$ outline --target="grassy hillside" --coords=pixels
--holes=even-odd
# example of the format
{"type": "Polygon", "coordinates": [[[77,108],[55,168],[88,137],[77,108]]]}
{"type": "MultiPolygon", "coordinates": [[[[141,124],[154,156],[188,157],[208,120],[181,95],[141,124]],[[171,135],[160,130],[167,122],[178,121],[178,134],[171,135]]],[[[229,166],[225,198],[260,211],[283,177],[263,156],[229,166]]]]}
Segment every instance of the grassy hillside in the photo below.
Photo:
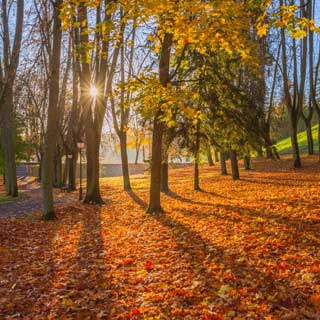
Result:
{"type": "MultiPolygon", "coordinates": [[[[286,154],[291,153],[291,141],[290,137],[289,137],[279,141],[276,145],[277,149],[280,154],[286,154]]],[[[305,131],[298,133],[298,139],[300,150],[303,153],[307,153],[307,138],[306,133],[305,131]]],[[[312,128],[312,132],[314,141],[314,147],[316,151],[318,147],[318,139],[317,137],[318,125],[316,125],[312,128]]]]}

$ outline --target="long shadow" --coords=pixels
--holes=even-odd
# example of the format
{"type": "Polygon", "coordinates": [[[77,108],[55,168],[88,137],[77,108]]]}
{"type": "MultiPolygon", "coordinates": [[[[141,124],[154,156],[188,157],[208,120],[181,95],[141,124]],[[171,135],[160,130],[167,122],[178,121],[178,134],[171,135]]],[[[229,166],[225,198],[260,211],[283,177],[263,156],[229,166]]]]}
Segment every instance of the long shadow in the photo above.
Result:
{"type": "Polygon", "coordinates": [[[134,191],[128,191],[127,193],[138,205],[144,209],[147,209],[148,206],[146,202],[139,197],[134,191]]]}
{"type": "Polygon", "coordinates": [[[293,183],[292,184],[290,183],[272,182],[268,182],[260,180],[260,179],[258,180],[243,178],[242,177],[240,181],[243,181],[249,183],[255,184],[270,185],[278,186],[291,187],[301,187],[305,186],[303,184],[293,183]]]}
{"type": "Polygon", "coordinates": [[[208,203],[198,201],[194,201],[194,200],[183,197],[180,195],[170,190],[169,191],[165,193],[165,194],[171,198],[178,200],[182,202],[191,203],[189,204],[204,205],[208,205],[208,203]]]}
{"type": "MultiPolygon", "coordinates": [[[[241,253],[231,249],[215,245],[205,239],[197,232],[166,214],[163,214],[155,217],[160,224],[172,229],[175,236],[179,251],[181,251],[181,255],[191,266],[191,275],[193,279],[200,280],[201,286],[197,288],[197,296],[191,301],[186,300],[184,303],[191,303],[197,305],[206,297],[212,303],[216,304],[217,302],[224,307],[240,310],[242,296],[236,293],[231,298],[227,299],[221,295],[221,288],[225,288],[226,285],[236,291],[245,287],[250,292],[259,292],[260,299],[248,296],[247,300],[253,299],[257,303],[263,303],[268,296],[276,295],[279,291],[278,284],[270,273],[266,273],[259,270],[245,261],[238,258],[241,253]],[[222,267],[222,270],[211,271],[209,266],[213,265],[222,267]]],[[[288,308],[299,304],[298,298],[299,294],[295,289],[291,288],[274,302],[272,308],[277,311],[283,307],[288,308]]]]}
{"type": "Polygon", "coordinates": [[[100,317],[109,319],[110,315],[110,309],[111,294],[109,277],[111,276],[106,268],[104,243],[102,237],[101,216],[101,208],[88,206],[88,210],[79,214],[81,218],[75,217],[76,220],[79,219],[82,226],[82,231],[78,242],[76,254],[70,264],[70,269],[68,270],[66,279],[61,279],[65,285],[62,288],[62,293],[65,297],[56,308],[55,317],[67,316],[77,319],[96,319],[100,317]]]}
{"type": "MultiPolygon", "coordinates": [[[[273,223],[275,223],[293,228],[299,233],[302,232],[304,233],[307,232],[313,233],[318,239],[319,235],[320,222],[312,221],[305,221],[287,216],[283,216],[283,215],[268,211],[264,209],[260,211],[252,209],[253,208],[234,206],[235,205],[216,204],[215,206],[218,208],[225,209],[231,211],[237,212],[245,216],[257,218],[264,218],[268,220],[273,220],[273,223]]],[[[313,240],[308,240],[315,245],[319,245],[320,239],[319,241],[313,240]]],[[[224,219],[228,219],[227,215],[224,219]]]]}
{"type": "Polygon", "coordinates": [[[221,198],[226,199],[232,199],[231,197],[223,196],[225,195],[218,194],[212,191],[207,191],[202,189],[202,190],[199,191],[205,194],[212,195],[212,196],[221,198]]]}
{"type": "MultiPolygon", "coordinates": [[[[166,193],[166,195],[174,199],[184,202],[197,205],[212,206],[212,204],[204,202],[192,200],[193,199],[186,198],[170,190],[170,191],[166,193]]],[[[216,197],[228,199],[232,199],[231,198],[220,195],[214,192],[211,192],[201,189],[197,191],[199,192],[210,195],[216,197]]]]}
{"type": "MultiPolygon", "coordinates": [[[[277,270],[265,272],[256,268],[252,263],[247,262],[250,258],[250,253],[245,253],[233,248],[223,247],[212,243],[206,239],[198,232],[193,230],[187,225],[178,221],[167,214],[161,214],[153,217],[162,225],[171,229],[176,241],[178,250],[182,253],[179,258],[190,266],[188,269],[191,279],[195,280],[198,285],[194,290],[197,294],[191,298],[187,296],[181,301],[179,301],[181,308],[188,308],[199,305],[205,299],[210,303],[234,310],[242,310],[239,308],[243,297],[239,294],[234,294],[227,299],[221,295],[221,288],[231,288],[236,291],[244,288],[249,293],[245,298],[248,303],[254,303],[263,304],[270,296],[274,297],[269,310],[271,312],[278,312],[279,310],[295,308],[303,308],[306,302],[301,297],[299,289],[292,287],[289,279],[276,280],[274,273],[277,270]],[[239,257],[245,257],[248,259],[239,259],[239,257]],[[212,265],[219,269],[212,269],[212,265]],[[254,295],[258,292],[259,296],[254,295]],[[286,288],[285,292],[282,288],[286,288]],[[277,294],[281,291],[281,295],[277,294]]],[[[144,208],[146,203],[135,194],[132,198],[136,203],[144,208]]],[[[219,206],[227,209],[238,210],[233,206],[219,206]]],[[[282,253],[278,252],[279,258],[282,253]]],[[[247,311],[243,310],[245,316],[247,311]]],[[[221,216],[221,219],[228,219],[221,216]]],[[[198,214],[193,212],[194,216],[198,214]]],[[[258,214],[258,211],[252,214],[258,214]]],[[[255,314],[258,315],[259,311],[255,314]]]]}
{"type": "Polygon", "coordinates": [[[47,298],[47,294],[51,289],[51,284],[55,276],[54,263],[55,263],[53,241],[60,229],[63,223],[60,219],[50,222],[41,222],[36,218],[20,219],[18,220],[0,221],[0,241],[2,249],[0,256],[0,295],[1,299],[0,308],[0,319],[15,317],[31,319],[31,315],[39,315],[40,310],[44,310],[45,303],[48,303],[47,298]],[[4,223],[5,229],[1,224],[4,223]],[[33,312],[36,307],[37,311],[33,312]]]}

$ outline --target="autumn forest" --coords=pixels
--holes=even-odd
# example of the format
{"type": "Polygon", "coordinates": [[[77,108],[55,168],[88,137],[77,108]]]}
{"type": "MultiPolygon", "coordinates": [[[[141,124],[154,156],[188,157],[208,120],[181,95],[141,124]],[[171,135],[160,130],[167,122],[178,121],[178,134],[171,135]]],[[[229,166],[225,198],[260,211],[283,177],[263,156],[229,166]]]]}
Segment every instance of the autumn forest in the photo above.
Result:
{"type": "Polygon", "coordinates": [[[314,0],[0,0],[0,319],[144,319],[148,320],[183,319],[221,320],[234,319],[296,320],[320,318],[320,201],[320,2],[314,0]]]}

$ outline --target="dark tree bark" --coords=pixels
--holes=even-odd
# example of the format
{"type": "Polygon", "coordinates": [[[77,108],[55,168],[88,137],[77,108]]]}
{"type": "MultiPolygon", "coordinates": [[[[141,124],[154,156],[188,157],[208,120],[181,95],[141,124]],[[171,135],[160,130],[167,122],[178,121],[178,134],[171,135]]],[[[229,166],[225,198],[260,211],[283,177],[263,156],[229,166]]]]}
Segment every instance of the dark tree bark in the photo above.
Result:
{"type": "Polygon", "coordinates": [[[273,107],[274,95],[276,86],[278,69],[279,59],[280,59],[281,45],[279,45],[278,49],[277,54],[272,84],[270,96],[269,107],[266,118],[264,123],[265,135],[265,143],[266,155],[267,159],[270,159],[275,160],[275,156],[272,151],[272,147],[271,130],[270,131],[271,125],[271,117],[273,109],[273,107]]]}
{"type": "Polygon", "coordinates": [[[220,153],[221,165],[221,174],[223,175],[227,175],[227,171],[226,160],[227,157],[226,152],[222,152],[220,153]]]}
{"type": "Polygon", "coordinates": [[[251,170],[251,159],[250,155],[248,155],[244,157],[244,166],[245,170],[251,170]]]}
{"type": "MultiPolygon", "coordinates": [[[[297,50],[296,39],[292,39],[293,65],[292,95],[290,89],[291,84],[290,83],[288,73],[287,48],[285,28],[282,28],[280,32],[281,38],[282,64],[282,75],[285,99],[286,104],[289,116],[291,131],[291,139],[293,158],[293,163],[295,168],[299,168],[302,166],[301,161],[299,147],[297,137],[297,130],[298,122],[302,112],[304,99],[306,74],[307,50],[307,37],[303,37],[301,45],[302,48],[300,56],[300,73],[298,69],[297,50]],[[298,74],[300,79],[298,80],[298,74]]],[[[304,0],[300,0],[302,17],[305,17],[306,12],[304,0]]],[[[280,6],[284,5],[284,1],[280,0],[280,6]]]]}
{"type": "Polygon", "coordinates": [[[214,153],[215,156],[213,157],[215,158],[215,162],[219,162],[220,161],[219,158],[219,153],[215,148],[214,153]]]}
{"type": "Polygon", "coordinates": [[[123,182],[123,186],[125,191],[130,191],[131,189],[130,179],[129,172],[128,156],[127,151],[127,135],[124,131],[124,134],[120,135],[120,148],[121,158],[122,168],[123,182]]]}
{"type": "Polygon", "coordinates": [[[153,125],[152,140],[152,152],[151,167],[150,190],[149,197],[150,197],[148,210],[146,211],[149,213],[158,213],[162,212],[162,209],[160,201],[161,185],[160,186],[161,180],[161,165],[162,159],[161,155],[162,149],[163,124],[159,118],[162,112],[158,111],[155,116],[153,125]]]}
{"type": "Polygon", "coordinates": [[[69,191],[75,191],[76,189],[76,177],[77,159],[77,154],[73,154],[72,157],[72,159],[68,159],[69,164],[68,165],[68,185],[69,191]]]}
{"type": "Polygon", "coordinates": [[[42,165],[42,175],[43,197],[43,218],[46,220],[51,220],[55,218],[53,199],[53,167],[55,143],[57,139],[58,123],[58,108],[59,86],[60,65],[61,49],[61,41],[62,35],[61,22],[59,16],[62,0],[58,0],[53,3],[54,8],[53,17],[53,36],[50,71],[51,76],[49,82],[49,97],[48,114],[47,127],[45,137],[44,148],[43,146],[44,153],[42,165]]]}
{"type": "Polygon", "coordinates": [[[138,164],[139,157],[140,147],[136,148],[135,165],[136,164],[138,164]]]}
{"type": "MultiPolygon", "coordinates": [[[[149,197],[149,206],[147,212],[150,213],[158,213],[162,211],[162,208],[160,203],[161,191],[161,173],[162,151],[162,140],[164,125],[159,118],[163,115],[160,107],[155,114],[153,123],[152,144],[151,174],[150,190],[149,197]]],[[[166,33],[163,40],[159,64],[159,76],[160,82],[165,88],[170,81],[169,66],[170,68],[170,54],[173,34],[166,33]]]]}
{"type": "Polygon", "coordinates": [[[169,191],[169,185],[168,181],[169,177],[169,170],[168,157],[165,158],[167,159],[164,159],[161,165],[161,192],[163,192],[165,193],[169,191]]]}
{"type": "Polygon", "coordinates": [[[234,150],[230,150],[230,158],[231,162],[232,176],[233,180],[238,180],[240,179],[238,163],[237,154],[238,153],[234,150]]]}
{"type": "Polygon", "coordinates": [[[14,197],[18,197],[18,190],[16,174],[16,166],[15,151],[16,147],[15,145],[16,135],[14,113],[13,96],[12,87],[10,86],[4,89],[2,100],[1,98],[2,107],[4,110],[2,120],[1,136],[4,153],[5,167],[5,172],[6,178],[5,183],[5,187],[7,195],[14,197]]]}
{"type": "Polygon", "coordinates": [[[214,162],[212,156],[212,154],[210,146],[207,146],[207,157],[208,165],[210,166],[214,166],[214,162]]]}
{"type": "Polygon", "coordinates": [[[312,125],[311,121],[307,121],[305,122],[306,126],[307,144],[308,149],[308,153],[309,155],[313,155],[314,153],[314,146],[312,132],[312,125]]]}
{"type": "MultiPolygon", "coordinates": [[[[84,113],[83,117],[87,147],[86,151],[87,159],[87,177],[86,181],[87,185],[84,202],[92,204],[103,204],[100,192],[99,177],[99,155],[101,138],[104,118],[106,111],[106,99],[111,96],[113,78],[117,63],[123,35],[124,27],[123,23],[120,24],[120,38],[117,42],[113,51],[111,62],[108,69],[108,52],[109,44],[107,35],[102,37],[98,27],[95,34],[96,51],[95,64],[100,67],[95,68],[95,75],[91,69],[91,65],[87,58],[87,44],[89,43],[88,28],[88,10],[84,2],[80,2],[78,9],[78,21],[80,25],[79,40],[79,49],[81,64],[81,68],[79,68],[81,93],[80,100],[84,113]],[[92,84],[90,80],[94,78],[95,83],[98,93],[95,99],[89,96],[88,90],[92,84]]],[[[110,22],[111,17],[107,10],[104,13],[104,18],[101,22],[101,2],[96,9],[96,25],[110,22]]]]}
{"type": "Polygon", "coordinates": [[[198,191],[200,190],[199,175],[199,169],[200,151],[200,122],[198,119],[196,130],[195,144],[194,167],[194,190],[198,191]]]}
{"type": "Polygon", "coordinates": [[[5,182],[6,194],[14,197],[18,197],[18,191],[16,173],[16,154],[15,145],[16,135],[14,111],[13,88],[19,63],[23,26],[24,4],[24,0],[17,0],[16,13],[15,31],[12,48],[10,42],[10,34],[8,14],[7,0],[2,0],[1,9],[2,27],[3,31],[2,38],[3,41],[2,46],[3,57],[0,72],[0,90],[1,94],[0,99],[0,113],[2,116],[0,120],[1,126],[1,131],[2,143],[4,151],[5,169],[5,173],[6,177],[5,182]]]}

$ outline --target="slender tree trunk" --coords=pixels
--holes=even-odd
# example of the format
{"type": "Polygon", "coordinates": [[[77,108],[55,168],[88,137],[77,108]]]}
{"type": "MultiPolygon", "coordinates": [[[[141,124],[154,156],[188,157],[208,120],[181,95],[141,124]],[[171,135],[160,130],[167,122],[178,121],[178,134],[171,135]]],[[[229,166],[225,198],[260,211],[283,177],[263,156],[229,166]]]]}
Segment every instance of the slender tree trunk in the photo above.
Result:
{"type": "Polygon", "coordinates": [[[126,132],[122,132],[120,135],[120,145],[121,161],[122,165],[123,183],[123,187],[125,191],[130,191],[131,189],[130,179],[129,172],[128,158],[127,149],[127,136],[126,132]]]}
{"type": "Polygon", "coordinates": [[[214,164],[213,160],[210,146],[208,146],[207,149],[207,157],[208,165],[210,166],[214,166],[214,164]]]}
{"type": "Polygon", "coordinates": [[[138,164],[139,156],[140,146],[137,146],[136,150],[135,163],[136,164],[138,164]]]}
{"type": "Polygon", "coordinates": [[[77,153],[76,151],[73,155],[72,159],[68,159],[69,163],[68,168],[68,186],[70,191],[75,191],[76,189],[76,176],[77,158],[77,153]]]}
{"type": "Polygon", "coordinates": [[[53,199],[53,166],[54,150],[57,138],[58,124],[58,111],[59,83],[60,67],[61,45],[62,32],[61,23],[59,16],[60,7],[62,3],[62,0],[57,0],[54,4],[54,14],[53,34],[52,57],[50,68],[51,77],[49,84],[49,94],[48,117],[44,146],[44,154],[42,166],[43,205],[44,208],[43,213],[44,220],[51,220],[55,218],[53,199]]]}
{"type": "Polygon", "coordinates": [[[86,127],[87,150],[86,148],[87,164],[87,186],[86,195],[83,203],[94,204],[103,204],[103,200],[102,200],[100,192],[99,177],[99,171],[100,167],[99,160],[99,156],[100,142],[101,138],[99,134],[93,129],[89,130],[86,127]]]}
{"type": "Polygon", "coordinates": [[[305,121],[306,127],[307,142],[308,152],[309,155],[313,155],[314,153],[314,146],[312,132],[312,126],[311,121],[305,121]]]}
{"type": "Polygon", "coordinates": [[[219,152],[216,150],[214,150],[214,153],[215,157],[214,155],[215,161],[215,162],[219,162],[220,161],[219,158],[219,152]]]}
{"type": "Polygon", "coordinates": [[[58,150],[56,154],[55,161],[55,169],[54,186],[58,188],[61,188],[63,184],[62,179],[62,157],[60,151],[58,150]]]}
{"type": "Polygon", "coordinates": [[[0,114],[2,115],[1,132],[3,143],[5,166],[5,173],[6,177],[5,184],[7,194],[13,197],[17,197],[18,193],[16,173],[15,144],[16,136],[14,111],[13,88],[15,81],[19,61],[22,37],[24,9],[24,1],[22,0],[17,1],[15,15],[16,19],[15,24],[15,30],[12,44],[10,41],[11,37],[9,23],[10,8],[12,8],[11,1],[8,8],[8,0],[1,0],[1,24],[2,32],[1,36],[2,40],[1,51],[2,52],[0,74],[0,87],[1,91],[0,102],[0,114]]]}
{"type": "Polygon", "coordinates": [[[15,128],[14,124],[15,122],[14,118],[13,95],[11,86],[8,86],[5,91],[3,95],[3,104],[2,108],[4,109],[2,120],[2,141],[4,153],[5,165],[5,176],[6,174],[5,186],[7,195],[14,197],[18,197],[18,191],[16,173],[15,145],[16,136],[15,132],[15,128]]]}
{"type": "MultiPolygon", "coordinates": [[[[162,151],[162,141],[164,128],[164,124],[161,122],[160,117],[162,114],[162,112],[159,108],[154,117],[153,127],[152,142],[152,150],[150,186],[150,193],[149,206],[147,212],[150,213],[158,213],[162,211],[160,202],[161,194],[161,173],[162,151]]],[[[169,33],[166,33],[163,40],[159,64],[159,79],[162,86],[166,87],[170,81],[170,54],[172,42],[173,35],[169,33]]]]}
{"type": "Polygon", "coordinates": [[[146,160],[145,153],[145,146],[143,146],[142,149],[143,158],[143,162],[147,161],[146,160]]]}
{"type": "Polygon", "coordinates": [[[318,112],[318,160],[320,163],[320,112],[318,112]]]}
{"type": "Polygon", "coordinates": [[[240,179],[239,170],[238,164],[237,153],[235,150],[230,150],[230,157],[231,161],[232,175],[233,180],[238,180],[240,179]]]}
{"type": "Polygon", "coordinates": [[[71,161],[70,162],[67,156],[65,158],[65,162],[63,163],[62,178],[62,186],[66,186],[68,181],[68,176],[69,168],[71,161]]]}
{"type": "Polygon", "coordinates": [[[293,117],[291,116],[291,140],[292,150],[294,162],[294,167],[296,168],[300,168],[301,166],[301,162],[299,148],[297,136],[297,123],[296,119],[292,119],[293,117]]]}
{"type": "Polygon", "coordinates": [[[198,191],[199,189],[200,191],[199,176],[199,171],[200,153],[200,121],[199,119],[197,123],[196,134],[195,152],[194,167],[194,190],[198,191]]]}
{"type": "Polygon", "coordinates": [[[147,211],[149,213],[158,213],[162,212],[162,208],[160,202],[160,198],[161,190],[160,186],[161,182],[161,177],[162,143],[163,129],[163,125],[160,121],[159,117],[161,113],[158,111],[155,117],[154,121],[152,137],[152,156],[151,163],[150,194],[149,207],[147,211]]]}
{"type": "Polygon", "coordinates": [[[161,192],[165,192],[165,193],[169,191],[169,185],[168,181],[169,175],[168,154],[167,154],[163,156],[163,160],[161,166],[161,192]]]}
{"type": "Polygon", "coordinates": [[[274,155],[272,151],[272,143],[270,135],[270,125],[267,123],[265,126],[265,140],[266,158],[274,160],[275,159],[274,155]]]}
{"type": "Polygon", "coordinates": [[[251,159],[250,155],[248,155],[244,157],[244,166],[245,170],[251,170],[251,159]]]}
{"type": "Polygon", "coordinates": [[[221,174],[223,175],[227,175],[227,171],[226,160],[227,156],[226,158],[226,154],[225,152],[221,152],[220,154],[221,164],[221,174]]]}

